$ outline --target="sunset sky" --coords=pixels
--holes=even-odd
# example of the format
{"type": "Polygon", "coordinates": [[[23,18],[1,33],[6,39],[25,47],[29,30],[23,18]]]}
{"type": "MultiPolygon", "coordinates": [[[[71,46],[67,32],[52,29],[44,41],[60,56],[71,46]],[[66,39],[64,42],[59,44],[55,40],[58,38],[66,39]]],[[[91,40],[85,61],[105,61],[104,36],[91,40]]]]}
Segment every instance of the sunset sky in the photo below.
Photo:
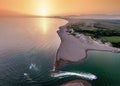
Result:
{"type": "Polygon", "coordinates": [[[24,14],[40,15],[42,16],[59,15],[75,15],[92,14],[120,14],[120,0],[0,0],[0,10],[6,10],[13,11],[24,14]]]}

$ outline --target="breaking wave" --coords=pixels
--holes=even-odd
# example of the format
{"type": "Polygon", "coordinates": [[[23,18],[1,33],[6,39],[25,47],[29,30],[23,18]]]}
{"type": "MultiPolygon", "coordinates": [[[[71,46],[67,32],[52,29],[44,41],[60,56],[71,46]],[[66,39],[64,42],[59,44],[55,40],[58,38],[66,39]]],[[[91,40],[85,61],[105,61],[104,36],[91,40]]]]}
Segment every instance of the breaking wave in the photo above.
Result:
{"type": "Polygon", "coordinates": [[[53,73],[52,72],[51,77],[55,77],[62,78],[71,76],[75,76],[80,77],[86,79],[92,80],[97,79],[97,76],[93,74],[89,73],[85,73],[81,72],[77,73],[78,72],[72,72],[60,71],[61,72],[53,73]]]}

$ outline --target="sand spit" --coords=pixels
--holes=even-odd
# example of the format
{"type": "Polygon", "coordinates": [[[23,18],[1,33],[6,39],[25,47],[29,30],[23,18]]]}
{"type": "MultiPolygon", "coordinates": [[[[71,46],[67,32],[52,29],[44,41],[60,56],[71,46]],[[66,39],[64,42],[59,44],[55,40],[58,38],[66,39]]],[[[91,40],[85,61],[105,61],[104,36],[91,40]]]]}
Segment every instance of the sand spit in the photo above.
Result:
{"type": "MultiPolygon", "coordinates": [[[[76,22],[74,19],[73,21],[71,20],[69,21],[71,22],[66,25],[59,28],[59,30],[57,32],[61,40],[61,43],[56,55],[55,67],[54,67],[55,69],[54,70],[65,65],[66,64],[79,62],[79,63],[84,61],[87,56],[87,51],[103,51],[116,53],[120,53],[120,49],[119,48],[115,48],[111,46],[100,43],[97,41],[93,40],[93,39],[88,37],[83,34],[79,34],[79,37],[76,37],[71,34],[67,31],[67,25],[69,25],[72,23],[76,23],[76,22]]],[[[81,21],[80,20],[78,21],[77,19],[77,22],[81,21]]]]}

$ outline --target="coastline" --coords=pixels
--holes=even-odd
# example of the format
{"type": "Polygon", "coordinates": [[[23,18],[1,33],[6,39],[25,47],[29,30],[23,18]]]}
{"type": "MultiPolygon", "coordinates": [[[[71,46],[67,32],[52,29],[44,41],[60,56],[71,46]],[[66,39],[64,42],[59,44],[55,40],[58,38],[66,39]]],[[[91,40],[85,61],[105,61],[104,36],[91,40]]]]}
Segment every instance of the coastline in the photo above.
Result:
{"type": "Polygon", "coordinates": [[[87,52],[90,51],[104,51],[109,52],[120,53],[120,49],[119,48],[115,48],[111,46],[106,46],[105,44],[101,44],[97,43],[96,45],[96,41],[95,41],[92,39],[89,40],[93,43],[91,44],[88,42],[86,40],[87,37],[86,36],[82,34],[81,38],[80,36],[79,38],[74,36],[68,32],[67,27],[68,26],[72,24],[79,23],[82,21],[86,22],[90,23],[88,22],[92,22],[94,21],[87,19],[89,20],[85,19],[86,20],[82,19],[84,20],[78,19],[72,19],[66,18],[64,19],[68,21],[68,23],[63,26],[60,26],[58,31],[57,32],[60,38],[61,42],[59,47],[57,51],[54,63],[53,71],[55,71],[60,68],[63,67],[68,64],[80,64],[84,62],[87,58],[87,52]],[[85,40],[82,39],[84,38],[85,40]]]}
{"type": "Polygon", "coordinates": [[[72,80],[74,81],[70,81],[62,85],[59,86],[92,86],[90,83],[84,80],[72,80]]]}

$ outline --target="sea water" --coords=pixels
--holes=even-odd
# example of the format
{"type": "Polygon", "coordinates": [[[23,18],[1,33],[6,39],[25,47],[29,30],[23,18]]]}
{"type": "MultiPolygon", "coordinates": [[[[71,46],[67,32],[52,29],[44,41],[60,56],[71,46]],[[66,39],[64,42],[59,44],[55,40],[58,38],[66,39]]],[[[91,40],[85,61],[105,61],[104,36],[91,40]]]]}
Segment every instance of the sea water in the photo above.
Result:
{"type": "Polygon", "coordinates": [[[56,32],[59,28],[61,26],[66,24],[67,22],[66,20],[54,18],[0,18],[0,86],[58,86],[68,81],[73,80],[79,79],[86,80],[94,86],[120,86],[120,54],[111,53],[103,52],[95,52],[97,51],[92,52],[88,52],[88,57],[86,61],[84,63],[80,64],[75,64],[64,67],[56,73],[52,74],[51,71],[53,67],[54,63],[55,55],[60,44],[60,39],[57,33],[56,32]]]}

